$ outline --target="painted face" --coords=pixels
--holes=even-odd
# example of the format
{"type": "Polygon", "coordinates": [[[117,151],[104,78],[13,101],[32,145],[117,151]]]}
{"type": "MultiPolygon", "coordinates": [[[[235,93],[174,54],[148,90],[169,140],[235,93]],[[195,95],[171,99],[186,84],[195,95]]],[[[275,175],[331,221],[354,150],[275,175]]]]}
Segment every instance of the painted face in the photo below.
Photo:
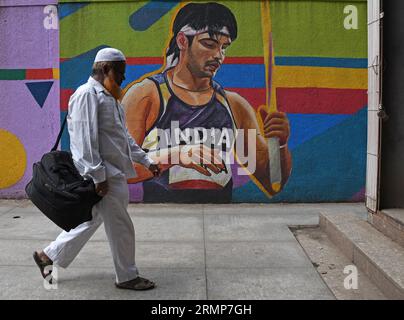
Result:
{"type": "Polygon", "coordinates": [[[187,50],[188,66],[193,74],[198,77],[207,77],[211,78],[214,77],[224,60],[227,47],[231,44],[231,40],[228,36],[220,34],[216,34],[211,37],[208,32],[194,36],[191,47],[187,50]]]}

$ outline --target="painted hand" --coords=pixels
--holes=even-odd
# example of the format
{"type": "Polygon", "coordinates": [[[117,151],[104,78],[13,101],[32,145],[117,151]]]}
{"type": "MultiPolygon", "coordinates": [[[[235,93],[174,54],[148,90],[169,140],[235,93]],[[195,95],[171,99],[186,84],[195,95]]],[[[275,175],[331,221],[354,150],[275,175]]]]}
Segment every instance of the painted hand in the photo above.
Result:
{"type": "Polygon", "coordinates": [[[260,109],[260,114],[263,121],[264,127],[264,134],[265,138],[278,137],[280,145],[284,145],[287,144],[290,133],[290,129],[289,122],[285,113],[283,112],[273,112],[268,114],[264,109],[260,109]]]}
{"type": "Polygon", "coordinates": [[[196,145],[186,145],[180,147],[179,161],[179,165],[186,168],[191,168],[207,176],[211,176],[211,171],[216,174],[222,171],[225,167],[222,160],[220,156],[220,151],[216,149],[209,148],[202,144],[196,145]]]}

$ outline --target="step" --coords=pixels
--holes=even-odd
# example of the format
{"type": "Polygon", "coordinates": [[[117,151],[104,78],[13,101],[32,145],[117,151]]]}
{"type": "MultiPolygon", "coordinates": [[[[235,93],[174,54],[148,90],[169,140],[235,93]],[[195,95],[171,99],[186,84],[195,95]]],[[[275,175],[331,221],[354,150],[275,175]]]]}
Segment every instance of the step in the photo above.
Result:
{"type": "Polygon", "coordinates": [[[320,215],[320,227],[349,259],[370,278],[373,283],[379,288],[388,299],[397,299],[404,300],[404,248],[386,236],[376,229],[368,222],[360,218],[353,213],[332,213],[322,212],[320,215]]]}
{"type": "Polygon", "coordinates": [[[373,214],[369,214],[368,220],[374,227],[397,243],[404,247],[404,209],[386,209],[373,214]]]}

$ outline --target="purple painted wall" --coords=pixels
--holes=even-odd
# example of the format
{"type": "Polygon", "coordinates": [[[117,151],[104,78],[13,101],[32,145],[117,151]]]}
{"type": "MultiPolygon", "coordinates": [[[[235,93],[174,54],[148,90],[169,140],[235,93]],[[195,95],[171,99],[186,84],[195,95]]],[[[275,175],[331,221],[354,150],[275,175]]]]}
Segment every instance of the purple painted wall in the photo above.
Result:
{"type": "Polygon", "coordinates": [[[0,7],[4,7],[8,6],[10,7],[23,6],[35,6],[42,5],[44,6],[52,4],[56,4],[59,2],[56,0],[0,0],[0,7]]]}
{"type": "Polygon", "coordinates": [[[49,16],[45,11],[46,6],[58,2],[53,0],[41,1],[16,1],[0,0],[0,133],[0,198],[14,198],[25,197],[24,187],[32,175],[32,163],[39,160],[42,154],[50,150],[60,127],[59,96],[59,59],[58,28],[54,26],[46,28],[44,22],[49,16]],[[18,159],[16,153],[20,155],[18,159]]]}

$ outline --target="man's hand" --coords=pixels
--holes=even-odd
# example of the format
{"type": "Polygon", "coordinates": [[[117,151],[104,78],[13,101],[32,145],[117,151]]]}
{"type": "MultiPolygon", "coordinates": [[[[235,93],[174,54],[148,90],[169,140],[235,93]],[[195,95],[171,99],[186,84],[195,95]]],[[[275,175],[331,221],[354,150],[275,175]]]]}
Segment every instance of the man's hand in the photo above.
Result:
{"type": "Polygon", "coordinates": [[[107,194],[108,190],[108,184],[107,180],[100,183],[95,184],[95,190],[98,195],[103,197],[104,196],[107,194]]]}
{"type": "Polygon", "coordinates": [[[151,164],[148,169],[152,173],[154,177],[156,177],[160,176],[161,172],[161,170],[158,164],[151,164]]]}
{"type": "Polygon", "coordinates": [[[260,109],[260,114],[263,121],[264,127],[264,134],[265,138],[277,137],[279,138],[279,142],[281,146],[287,144],[290,133],[290,129],[289,122],[284,112],[273,112],[268,114],[264,109],[260,109]]]}

